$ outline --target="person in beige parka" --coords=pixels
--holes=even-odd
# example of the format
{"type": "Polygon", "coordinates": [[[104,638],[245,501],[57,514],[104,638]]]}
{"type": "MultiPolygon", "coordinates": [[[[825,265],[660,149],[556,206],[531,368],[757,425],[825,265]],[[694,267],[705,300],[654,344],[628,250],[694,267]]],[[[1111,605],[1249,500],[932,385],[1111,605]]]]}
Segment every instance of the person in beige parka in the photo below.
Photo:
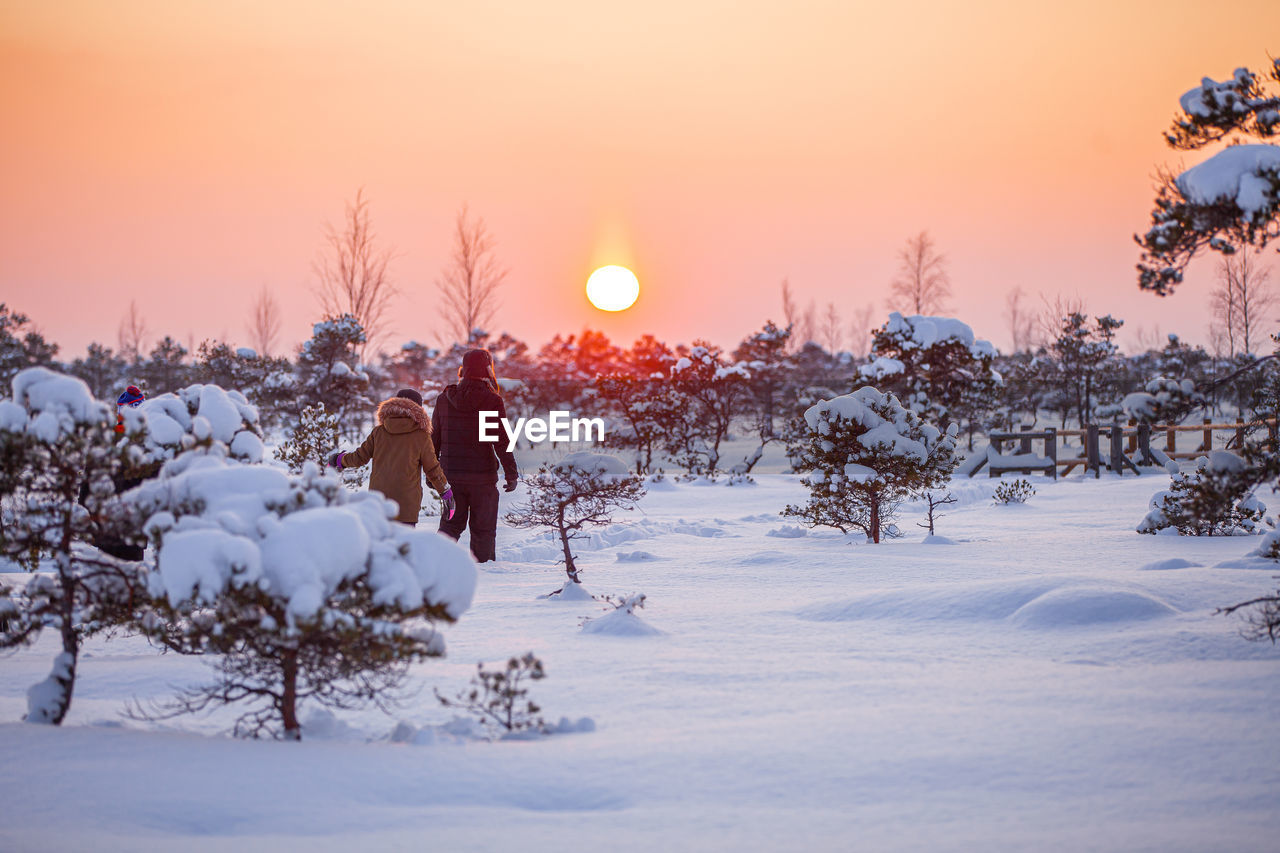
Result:
{"type": "Polygon", "coordinates": [[[412,389],[403,389],[395,396],[380,403],[377,410],[377,424],[357,450],[349,453],[337,452],[330,457],[329,464],[336,469],[355,468],[372,462],[369,490],[379,492],[397,503],[399,508],[396,521],[416,526],[423,496],[422,475],[426,476],[428,482],[443,500],[447,517],[453,517],[455,506],[452,491],[436,456],[431,435],[431,419],[423,407],[421,395],[412,389]]]}

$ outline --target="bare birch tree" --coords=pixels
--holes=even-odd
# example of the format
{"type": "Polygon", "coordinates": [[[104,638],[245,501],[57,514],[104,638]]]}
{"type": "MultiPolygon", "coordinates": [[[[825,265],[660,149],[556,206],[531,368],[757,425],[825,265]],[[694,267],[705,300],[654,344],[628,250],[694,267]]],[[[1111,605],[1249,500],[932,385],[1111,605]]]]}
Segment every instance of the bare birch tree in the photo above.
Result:
{"type": "Polygon", "coordinates": [[[833,302],[829,302],[822,316],[819,332],[824,347],[830,354],[837,354],[841,351],[845,336],[838,310],[833,302]]]}
{"type": "Polygon", "coordinates": [[[1258,267],[1255,253],[1246,250],[1222,257],[1218,266],[1217,285],[1211,293],[1212,320],[1210,326],[1211,342],[1219,354],[1233,357],[1238,354],[1253,354],[1256,348],[1266,337],[1267,320],[1278,298],[1270,282],[1270,267],[1258,267]]]}
{"type": "Polygon", "coordinates": [[[450,262],[437,279],[437,287],[441,295],[443,316],[447,325],[445,331],[457,343],[467,344],[476,329],[490,330],[498,305],[498,292],[509,271],[498,262],[495,252],[495,242],[482,218],[471,216],[465,204],[459,211],[455,220],[454,243],[450,262]]]}
{"type": "Polygon", "coordinates": [[[849,338],[852,352],[855,356],[862,357],[867,356],[870,352],[873,333],[873,319],[875,311],[874,306],[867,304],[855,312],[849,328],[849,338]]]}
{"type": "Polygon", "coordinates": [[[391,303],[398,291],[391,279],[388,268],[393,255],[392,248],[379,246],[371,224],[368,201],[364,198],[362,189],[357,192],[354,202],[347,204],[341,227],[325,224],[325,241],[327,248],[312,266],[319,280],[316,293],[325,317],[335,318],[345,314],[351,314],[363,328],[366,338],[364,350],[375,349],[378,341],[386,335],[391,303]]]}
{"type": "Polygon", "coordinates": [[[899,262],[897,274],[891,283],[891,294],[887,300],[888,308],[907,314],[929,315],[939,313],[947,308],[947,302],[951,295],[951,286],[945,262],[945,256],[938,251],[927,231],[923,231],[909,239],[898,255],[899,262]]]}
{"type": "Polygon", "coordinates": [[[279,306],[265,284],[258,295],[253,305],[250,319],[246,326],[250,345],[260,356],[266,357],[270,355],[277,342],[281,324],[279,306]]]}
{"type": "Polygon", "coordinates": [[[118,347],[120,355],[130,362],[135,362],[141,358],[148,334],[147,326],[138,308],[135,300],[131,300],[128,311],[122,320],[118,328],[118,347]]]}
{"type": "Polygon", "coordinates": [[[1020,286],[1008,292],[1006,298],[1005,318],[1008,324],[1012,348],[1012,352],[1023,352],[1032,349],[1036,319],[1036,312],[1031,309],[1027,302],[1027,295],[1020,286]]]}

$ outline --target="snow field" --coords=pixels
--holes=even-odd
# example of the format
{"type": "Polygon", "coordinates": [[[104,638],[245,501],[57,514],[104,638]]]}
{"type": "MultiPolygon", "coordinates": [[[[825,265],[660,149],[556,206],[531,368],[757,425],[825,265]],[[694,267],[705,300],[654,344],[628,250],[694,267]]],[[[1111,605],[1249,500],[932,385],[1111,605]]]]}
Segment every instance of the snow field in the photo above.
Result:
{"type": "MultiPolygon", "coordinates": [[[[782,537],[781,506],[804,499],[798,475],[757,474],[752,488],[680,484],[659,491],[575,548],[586,588],[599,595],[647,594],[634,619],[662,634],[584,633],[583,618],[611,616],[602,603],[539,600],[565,580],[548,538],[499,525],[498,563],[482,566],[473,606],[446,632],[449,658],[413,667],[417,694],[392,718],[373,710],[308,716],[302,744],[240,742],[214,735],[230,723],[230,712],[151,725],[119,720],[125,699],[171,696],[172,684],[202,678],[200,661],[156,654],[135,637],[90,643],[67,725],[60,730],[15,723],[0,724],[0,762],[23,769],[0,784],[0,849],[349,849],[556,850],[607,847],[620,850],[1269,850],[1280,827],[1277,650],[1239,638],[1236,622],[1212,610],[1275,588],[1262,562],[1244,559],[1259,537],[1192,539],[1133,532],[1165,475],[1032,480],[1038,492],[1023,506],[992,506],[987,477],[953,483],[960,500],[937,524],[947,547],[925,545],[919,508],[909,506],[897,523],[907,537],[874,547],[829,530],[782,537]],[[433,686],[449,696],[466,686],[479,660],[491,665],[531,649],[542,658],[548,677],[529,686],[548,721],[590,719],[596,729],[519,742],[478,740],[432,697],[433,686]]],[[[51,636],[1,662],[0,719],[16,720],[25,708],[25,689],[46,675],[55,646],[51,636]]],[[[503,494],[504,510],[524,497],[503,494]]]]}

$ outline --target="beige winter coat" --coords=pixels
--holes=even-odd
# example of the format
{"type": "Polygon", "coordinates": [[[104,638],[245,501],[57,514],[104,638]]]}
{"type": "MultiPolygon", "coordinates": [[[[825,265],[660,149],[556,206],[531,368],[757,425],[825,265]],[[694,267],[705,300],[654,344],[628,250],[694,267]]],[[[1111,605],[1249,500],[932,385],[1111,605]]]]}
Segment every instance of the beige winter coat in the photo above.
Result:
{"type": "Polygon", "coordinates": [[[411,524],[418,520],[423,495],[422,474],[436,492],[442,492],[449,486],[436,456],[431,438],[431,421],[423,407],[406,398],[394,397],[381,402],[377,411],[377,425],[357,450],[342,456],[342,468],[359,467],[372,461],[369,490],[380,492],[399,505],[397,520],[411,524]]]}

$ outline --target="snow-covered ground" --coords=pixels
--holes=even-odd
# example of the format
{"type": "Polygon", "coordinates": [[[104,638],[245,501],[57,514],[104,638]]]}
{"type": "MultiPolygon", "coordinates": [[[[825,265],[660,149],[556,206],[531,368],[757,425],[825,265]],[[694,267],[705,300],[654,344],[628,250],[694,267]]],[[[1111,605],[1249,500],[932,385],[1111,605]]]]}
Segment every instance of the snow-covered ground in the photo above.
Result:
{"type": "MultiPolygon", "coordinates": [[[[1280,649],[1240,639],[1237,622],[1213,609],[1275,589],[1266,570],[1219,567],[1256,547],[1257,538],[1187,539],[1134,533],[1152,494],[1169,482],[1164,475],[1034,480],[1039,492],[1025,506],[993,507],[987,477],[955,481],[960,502],[938,525],[945,542],[923,543],[915,507],[898,522],[907,537],[874,547],[832,532],[801,531],[776,513],[805,494],[796,475],[758,474],[754,485],[657,484],[634,512],[577,547],[585,587],[598,595],[647,594],[636,619],[581,624],[606,612],[593,602],[539,600],[564,580],[550,535],[499,527],[499,563],[483,566],[474,606],[448,631],[448,658],[414,667],[412,695],[394,717],[372,710],[334,715],[304,711],[303,743],[240,742],[223,735],[234,712],[146,725],[122,717],[127,699],[163,698],[204,674],[199,660],[159,654],[137,638],[94,640],[82,661],[72,712],[63,728],[0,723],[0,849],[7,850],[1016,850],[1274,850],[1280,828],[1280,649]],[[544,661],[548,677],[530,686],[549,721],[567,717],[571,731],[531,740],[484,740],[437,703],[432,688],[451,696],[467,685],[478,661],[493,663],[532,650],[544,661]]],[[[0,661],[0,719],[17,721],[25,709],[25,690],[46,676],[56,646],[52,636],[0,661]]]]}

